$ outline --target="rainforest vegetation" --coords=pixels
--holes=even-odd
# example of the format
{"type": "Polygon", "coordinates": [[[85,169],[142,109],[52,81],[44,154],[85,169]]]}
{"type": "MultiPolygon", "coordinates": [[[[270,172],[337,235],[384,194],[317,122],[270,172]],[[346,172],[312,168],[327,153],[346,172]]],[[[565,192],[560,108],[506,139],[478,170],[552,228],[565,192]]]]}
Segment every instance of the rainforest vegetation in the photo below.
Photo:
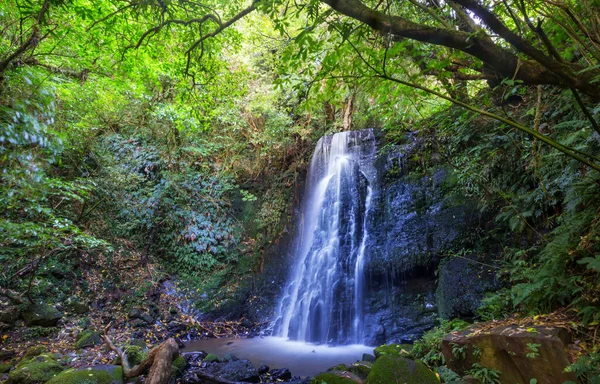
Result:
{"type": "MultiPolygon", "coordinates": [[[[43,339],[49,351],[66,354],[79,333],[119,325],[112,332],[132,333],[132,310],[161,295],[163,281],[173,281],[180,295],[193,302],[186,333],[210,328],[213,335],[237,333],[237,326],[252,328],[233,305],[247,307],[260,302],[270,251],[290,232],[314,145],[321,136],[342,131],[374,128],[383,133],[381,151],[412,139],[418,148],[409,159],[409,179],[430,176],[441,166],[452,174],[444,194],[470,199],[482,217],[477,233],[452,247],[440,259],[483,253],[501,286],[486,295],[472,321],[539,318],[568,327],[577,341],[569,368],[581,382],[600,383],[600,86],[600,1],[592,0],[5,0],[0,3],[0,322],[1,360],[15,373],[14,358],[43,339]],[[59,325],[26,321],[32,305],[63,312],[59,325]],[[221,326],[196,320],[198,314],[215,313],[227,319],[221,326]]],[[[440,318],[440,325],[416,343],[411,356],[434,368],[442,365],[439,341],[455,324],[440,318]]],[[[159,345],[167,333],[144,329],[148,345],[159,345]]],[[[482,366],[471,373],[483,383],[500,382],[482,366]]],[[[76,367],[78,363],[66,360],[59,363],[76,367]]],[[[453,383],[449,373],[441,379],[453,383]]]]}

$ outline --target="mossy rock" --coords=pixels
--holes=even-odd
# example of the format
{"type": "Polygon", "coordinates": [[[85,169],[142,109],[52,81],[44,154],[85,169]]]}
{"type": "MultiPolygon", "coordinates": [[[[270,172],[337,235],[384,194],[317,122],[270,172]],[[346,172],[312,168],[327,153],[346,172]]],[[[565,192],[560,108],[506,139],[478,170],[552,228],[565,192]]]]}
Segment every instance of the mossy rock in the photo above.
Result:
{"type": "Polygon", "coordinates": [[[90,331],[81,332],[75,345],[77,349],[80,349],[93,346],[100,345],[103,343],[100,332],[90,331]]]}
{"type": "Polygon", "coordinates": [[[436,374],[427,368],[423,363],[396,356],[387,355],[383,355],[376,360],[366,380],[365,384],[388,384],[392,383],[415,384],[439,384],[440,382],[436,374]]]}
{"type": "Polygon", "coordinates": [[[23,313],[23,318],[27,326],[33,326],[50,327],[55,326],[62,316],[58,310],[52,306],[45,304],[41,303],[30,305],[23,313]]]}
{"type": "Polygon", "coordinates": [[[353,373],[362,379],[366,379],[372,369],[373,363],[365,361],[361,361],[355,363],[348,367],[347,366],[347,370],[353,373]]]}
{"type": "Polygon", "coordinates": [[[37,345],[36,346],[32,346],[28,347],[24,354],[24,355],[22,360],[29,359],[40,355],[46,352],[46,347],[37,345]]]}
{"type": "Polygon", "coordinates": [[[176,377],[182,375],[184,371],[187,364],[186,360],[180,354],[172,363],[172,376],[176,377]]]}
{"type": "Polygon", "coordinates": [[[54,356],[46,354],[43,354],[38,356],[30,358],[27,358],[18,363],[14,370],[10,372],[6,384],[40,384],[45,383],[64,370],[64,368],[59,364],[57,362],[54,356]]]}
{"type": "Polygon", "coordinates": [[[124,353],[126,354],[128,363],[132,367],[139,364],[148,357],[148,353],[142,347],[135,345],[128,345],[123,348],[124,353]]]}
{"type": "MultiPolygon", "coordinates": [[[[357,376],[350,372],[346,371],[329,371],[324,373],[319,374],[310,380],[310,384],[362,384],[364,381],[357,376]]],[[[385,384],[390,384],[389,382],[385,384]]]]}
{"type": "Polygon", "coordinates": [[[408,355],[411,350],[412,350],[413,346],[408,344],[391,344],[387,345],[383,345],[376,348],[374,350],[375,357],[378,358],[385,355],[396,356],[404,357],[408,355]]]}
{"type": "Polygon", "coordinates": [[[121,366],[109,365],[104,366],[98,366],[79,369],[69,369],[59,374],[45,384],[123,384],[123,372],[121,366]]]}
{"type": "Polygon", "coordinates": [[[9,372],[12,365],[8,363],[6,364],[1,364],[0,362],[0,374],[7,373],[9,372]]]}
{"type": "Polygon", "coordinates": [[[216,354],[210,353],[202,360],[207,363],[218,362],[219,362],[219,358],[216,354]]]}

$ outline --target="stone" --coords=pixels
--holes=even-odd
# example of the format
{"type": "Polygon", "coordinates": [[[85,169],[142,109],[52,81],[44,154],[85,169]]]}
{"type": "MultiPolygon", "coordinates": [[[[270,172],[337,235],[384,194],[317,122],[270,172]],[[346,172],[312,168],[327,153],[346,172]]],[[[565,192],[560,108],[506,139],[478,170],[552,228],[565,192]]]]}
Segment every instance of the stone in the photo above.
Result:
{"type": "Polygon", "coordinates": [[[9,327],[15,324],[15,323],[19,318],[20,314],[18,308],[12,307],[6,307],[8,308],[1,309],[0,312],[0,323],[4,323],[9,327]]]}
{"type": "Polygon", "coordinates": [[[141,310],[137,308],[134,308],[129,311],[128,316],[129,319],[139,319],[142,314],[141,310]]]}
{"type": "Polygon", "coordinates": [[[79,334],[76,344],[75,342],[75,347],[78,349],[82,349],[88,347],[100,345],[104,342],[101,337],[101,333],[94,331],[84,331],[79,334]]]}
{"type": "Polygon", "coordinates": [[[182,353],[183,356],[185,360],[189,363],[196,363],[206,358],[208,354],[206,352],[202,351],[198,351],[196,352],[186,352],[182,353]]]}
{"type": "Polygon", "coordinates": [[[280,368],[282,369],[274,369],[270,371],[270,375],[273,380],[275,381],[279,380],[280,381],[286,381],[291,380],[292,376],[292,375],[289,369],[285,368],[280,368]]]}
{"type": "Polygon", "coordinates": [[[227,354],[223,357],[222,361],[224,362],[237,361],[240,359],[235,356],[236,355],[230,354],[227,354]]]}
{"type": "Polygon", "coordinates": [[[76,314],[85,314],[89,312],[89,307],[88,305],[81,302],[75,298],[69,298],[65,303],[66,308],[72,312],[76,314]]]}
{"type": "Polygon", "coordinates": [[[259,383],[260,379],[258,371],[248,360],[239,360],[235,361],[230,361],[220,368],[217,374],[220,377],[224,379],[236,382],[242,382],[259,383]]]}
{"type": "Polygon", "coordinates": [[[176,377],[182,375],[187,365],[187,361],[185,360],[183,356],[179,355],[176,359],[173,360],[172,365],[172,376],[176,377]]]}
{"type": "Polygon", "coordinates": [[[98,365],[100,366],[95,366],[77,369],[69,369],[62,372],[46,383],[48,384],[123,384],[123,372],[121,367],[116,365],[98,365]]]}
{"type": "Polygon", "coordinates": [[[347,370],[353,373],[362,379],[366,379],[372,369],[373,363],[365,361],[362,361],[354,363],[348,367],[347,366],[347,370]]]}
{"type": "Polygon", "coordinates": [[[427,368],[424,364],[419,361],[414,361],[403,357],[388,355],[383,355],[377,359],[373,365],[369,374],[364,384],[388,384],[392,383],[415,384],[439,384],[440,382],[436,374],[427,368]]]}
{"type": "Polygon", "coordinates": [[[27,326],[33,326],[50,327],[55,326],[62,317],[58,310],[52,306],[45,304],[41,303],[30,305],[23,313],[23,318],[27,326]]]}
{"type": "Polygon", "coordinates": [[[314,377],[310,382],[310,384],[363,384],[364,382],[362,379],[351,372],[347,371],[340,371],[334,370],[323,373],[321,373],[314,377]]]}
{"type": "Polygon", "coordinates": [[[39,345],[35,345],[27,348],[23,356],[23,360],[34,357],[38,356],[46,352],[46,347],[44,346],[39,345]]]}
{"type": "Polygon", "coordinates": [[[412,349],[412,345],[400,344],[391,344],[387,345],[382,345],[374,349],[375,359],[385,355],[398,356],[407,356],[412,349]]]}
{"type": "Polygon", "coordinates": [[[209,353],[204,359],[203,361],[207,363],[218,362],[220,361],[217,355],[212,353],[209,353]]]}
{"type": "Polygon", "coordinates": [[[366,354],[366,353],[362,355],[362,361],[371,362],[371,363],[375,362],[376,358],[375,356],[371,354],[366,354]]]}
{"type": "Polygon", "coordinates": [[[259,367],[258,372],[261,375],[266,374],[270,370],[269,366],[265,365],[261,365],[263,366],[259,367]]]}
{"type": "Polygon", "coordinates": [[[459,374],[465,374],[472,370],[474,364],[478,364],[482,367],[498,371],[501,383],[522,384],[529,384],[532,379],[536,379],[538,384],[551,384],[568,381],[577,381],[575,374],[563,371],[570,363],[568,348],[570,338],[568,330],[564,328],[549,326],[520,327],[516,325],[501,326],[488,329],[489,323],[480,323],[462,332],[458,332],[447,335],[442,342],[442,350],[448,367],[459,374]]]}
{"type": "Polygon", "coordinates": [[[57,362],[54,356],[47,354],[43,354],[30,358],[26,358],[19,362],[13,371],[10,372],[6,384],[39,384],[46,383],[65,369],[57,362]]]}
{"type": "Polygon", "coordinates": [[[136,345],[127,345],[123,347],[123,351],[127,357],[127,361],[130,367],[140,364],[148,355],[144,348],[136,345]]]}

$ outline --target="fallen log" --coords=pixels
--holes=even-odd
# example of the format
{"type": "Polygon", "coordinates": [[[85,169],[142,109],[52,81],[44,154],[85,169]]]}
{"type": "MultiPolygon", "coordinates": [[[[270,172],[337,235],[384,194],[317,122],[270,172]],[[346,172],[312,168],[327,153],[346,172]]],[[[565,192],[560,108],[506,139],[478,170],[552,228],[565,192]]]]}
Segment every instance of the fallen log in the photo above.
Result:
{"type": "Polygon", "coordinates": [[[123,370],[123,374],[125,378],[133,378],[141,375],[148,371],[149,372],[145,381],[146,384],[168,384],[172,369],[172,361],[179,356],[179,346],[175,339],[171,338],[150,350],[147,358],[134,367],[130,367],[128,361],[126,354],[121,349],[114,345],[108,336],[108,330],[112,324],[109,324],[105,329],[102,337],[107,346],[117,354],[120,359],[123,370]]]}

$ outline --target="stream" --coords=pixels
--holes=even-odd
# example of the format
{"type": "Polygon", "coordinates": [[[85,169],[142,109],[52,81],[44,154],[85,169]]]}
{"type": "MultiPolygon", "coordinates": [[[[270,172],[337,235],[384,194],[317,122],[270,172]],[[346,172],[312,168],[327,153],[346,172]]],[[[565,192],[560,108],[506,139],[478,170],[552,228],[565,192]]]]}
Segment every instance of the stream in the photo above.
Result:
{"type": "Polygon", "coordinates": [[[241,359],[247,359],[256,367],[266,365],[273,369],[278,368],[288,368],[294,376],[306,377],[315,375],[339,364],[349,364],[361,360],[364,353],[373,354],[373,347],[362,345],[327,346],[295,341],[289,341],[285,338],[275,337],[261,337],[249,339],[240,338],[230,339],[225,338],[219,339],[209,339],[190,341],[181,352],[204,351],[210,353],[214,353],[221,358],[227,354],[232,354],[241,359]]]}

